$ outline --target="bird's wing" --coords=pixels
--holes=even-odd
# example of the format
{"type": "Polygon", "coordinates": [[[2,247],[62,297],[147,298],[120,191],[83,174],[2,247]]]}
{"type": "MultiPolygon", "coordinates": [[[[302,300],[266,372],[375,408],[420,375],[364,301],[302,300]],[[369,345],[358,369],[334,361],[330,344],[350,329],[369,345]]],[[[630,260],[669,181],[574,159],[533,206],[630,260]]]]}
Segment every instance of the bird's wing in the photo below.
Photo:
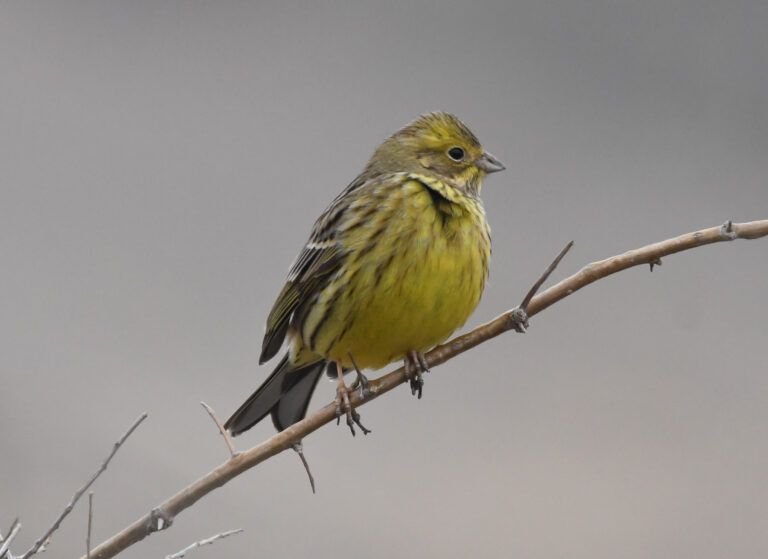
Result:
{"type": "Polygon", "coordinates": [[[322,289],[326,282],[339,268],[346,251],[339,241],[336,228],[348,207],[348,196],[362,187],[368,182],[365,176],[361,175],[354,180],[342,193],[338,195],[318,219],[315,224],[309,239],[297,257],[289,272],[286,283],[277,298],[268,316],[260,361],[262,363],[272,358],[279,350],[285,338],[293,313],[302,303],[311,299],[322,289]]]}
{"type": "Polygon", "coordinates": [[[337,245],[331,245],[319,248],[307,244],[299,255],[302,266],[298,271],[297,277],[287,281],[277,298],[267,319],[266,328],[260,359],[260,364],[272,358],[279,350],[287,332],[292,314],[302,302],[308,300],[321,289],[325,282],[338,268],[342,260],[343,252],[337,245]]]}

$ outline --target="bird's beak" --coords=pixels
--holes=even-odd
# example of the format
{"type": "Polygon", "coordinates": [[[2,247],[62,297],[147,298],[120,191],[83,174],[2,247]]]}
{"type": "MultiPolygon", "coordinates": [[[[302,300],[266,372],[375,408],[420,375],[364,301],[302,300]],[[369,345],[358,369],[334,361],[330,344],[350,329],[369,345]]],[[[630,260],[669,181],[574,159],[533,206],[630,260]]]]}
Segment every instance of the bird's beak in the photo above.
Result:
{"type": "Polygon", "coordinates": [[[504,170],[505,166],[501,162],[488,152],[484,152],[481,156],[476,162],[476,166],[487,173],[492,173],[504,170]]]}

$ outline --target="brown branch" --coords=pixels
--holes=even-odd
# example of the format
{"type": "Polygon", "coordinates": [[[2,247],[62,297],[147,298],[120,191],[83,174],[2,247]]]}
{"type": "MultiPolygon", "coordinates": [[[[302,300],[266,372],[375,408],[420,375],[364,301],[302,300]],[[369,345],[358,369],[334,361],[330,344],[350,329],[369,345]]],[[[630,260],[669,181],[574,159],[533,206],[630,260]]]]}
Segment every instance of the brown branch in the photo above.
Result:
{"type": "MultiPolygon", "coordinates": [[[[204,496],[249,469],[292,446],[336,417],[334,404],[329,404],[262,443],[230,459],[189,485],[100,545],[92,551],[92,559],[108,559],[157,530],[166,528],[178,514],[190,507],[204,496]]],[[[755,239],[768,236],[768,220],[737,224],[728,222],[722,226],[701,230],[639,248],[611,258],[589,264],[576,273],[533,298],[528,306],[528,315],[533,316],[580,289],[605,277],[634,266],[656,263],[663,257],[686,250],[714,243],[739,239],[755,239]]],[[[513,328],[515,323],[513,309],[463,335],[433,349],[425,356],[429,365],[434,367],[472,348],[513,328]]],[[[350,397],[353,406],[358,407],[391,390],[406,381],[405,368],[401,367],[370,383],[370,394],[362,398],[357,390],[350,397]]]]}
{"type": "Polygon", "coordinates": [[[106,469],[112,459],[125,441],[134,431],[147,417],[148,413],[143,413],[114,445],[110,453],[98,469],[86,484],[76,491],[72,499],[54,522],[48,529],[43,536],[40,537],[29,550],[22,555],[20,559],[26,559],[39,552],[44,545],[72,510],[79,499],[91,486],[106,469]]]}

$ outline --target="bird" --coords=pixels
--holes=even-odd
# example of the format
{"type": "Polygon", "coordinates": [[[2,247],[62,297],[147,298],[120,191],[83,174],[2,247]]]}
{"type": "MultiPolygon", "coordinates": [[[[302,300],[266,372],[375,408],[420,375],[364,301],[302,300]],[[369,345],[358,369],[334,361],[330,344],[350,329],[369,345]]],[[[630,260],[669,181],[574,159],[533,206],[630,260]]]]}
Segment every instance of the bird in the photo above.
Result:
{"type": "Polygon", "coordinates": [[[310,236],[294,262],[268,316],[259,361],[261,365],[275,357],[285,344],[287,349],[271,374],[223,425],[234,436],[242,434],[268,415],[279,432],[304,418],[322,371],[337,377],[336,402],[337,419],[343,414],[354,436],[354,424],[367,433],[348,397],[355,387],[347,387],[343,374],[355,370],[361,390],[368,387],[362,369],[377,369],[403,359],[412,392],[421,397],[423,384],[422,373],[429,369],[423,353],[441,343],[465,323],[478,304],[487,281],[491,252],[490,229],[479,193],[487,175],[504,170],[506,166],[483,148],[476,135],[456,116],[446,112],[426,112],[381,142],[362,171],[329,205],[314,224],[310,236]]]}

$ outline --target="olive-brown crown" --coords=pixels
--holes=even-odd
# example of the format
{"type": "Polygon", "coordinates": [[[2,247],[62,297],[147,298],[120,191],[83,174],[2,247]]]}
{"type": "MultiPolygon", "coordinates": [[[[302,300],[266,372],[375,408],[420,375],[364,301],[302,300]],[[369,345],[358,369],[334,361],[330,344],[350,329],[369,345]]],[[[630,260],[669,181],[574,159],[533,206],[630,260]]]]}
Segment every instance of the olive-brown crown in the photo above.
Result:
{"type": "Polygon", "coordinates": [[[373,154],[366,168],[365,175],[371,175],[401,172],[408,172],[432,175],[449,181],[460,188],[478,189],[481,180],[489,170],[483,163],[489,156],[484,151],[477,137],[454,115],[443,112],[433,112],[421,116],[398,131],[384,141],[373,154]]]}

